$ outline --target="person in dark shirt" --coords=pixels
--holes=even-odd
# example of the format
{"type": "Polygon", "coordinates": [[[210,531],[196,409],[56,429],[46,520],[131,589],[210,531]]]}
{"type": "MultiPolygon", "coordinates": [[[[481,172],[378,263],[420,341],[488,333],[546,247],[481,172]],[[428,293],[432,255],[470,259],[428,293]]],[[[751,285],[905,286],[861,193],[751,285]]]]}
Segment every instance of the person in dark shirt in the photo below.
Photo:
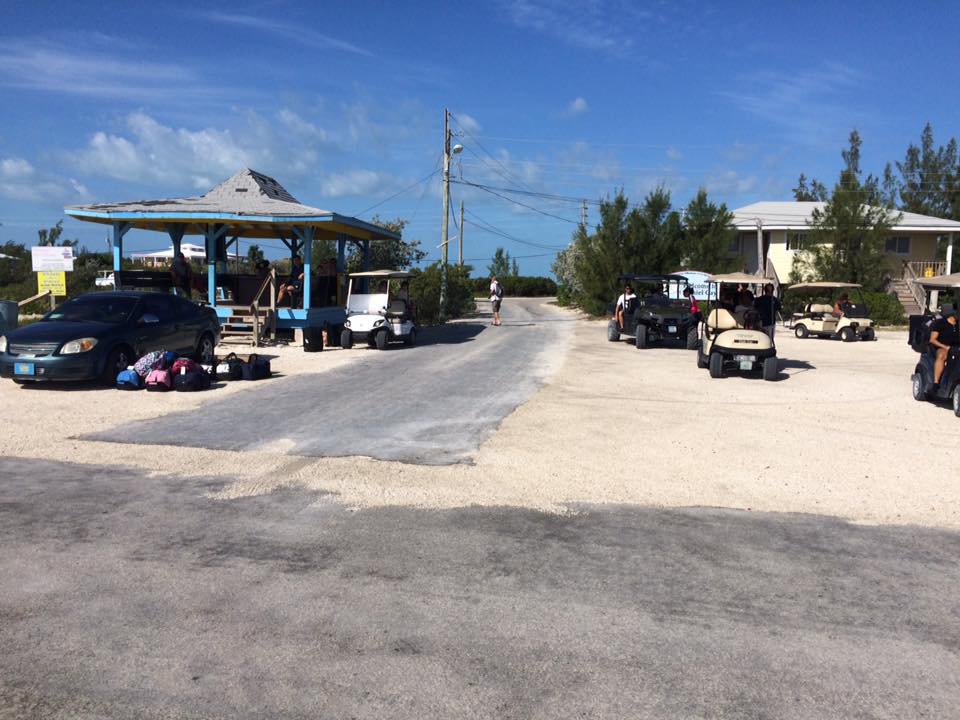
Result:
{"type": "Polygon", "coordinates": [[[758,311],[763,331],[768,334],[771,340],[774,340],[776,318],[781,308],[781,304],[778,298],[774,294],[774,287],[772,283],[768,283],[764,285],[763,294],[754,301],[754,307],[758,311]]]}
{"type": "Polygon", "coordinates": [[[936,353],[934,368],[934,386],[939,385],[945,366],[950,349],[958,345],[957,315],[955,309],[951,306],[944,306],[941,312],[941,317],[932,323],[929,344],[936,353]]]}
{"type": "Polygon", "coordinates": [[[183,252],[178,252],[172,263],[170,272],[174,288],[189,299],[192,294],[192,269],[187,261],[183,252]]]}
{"type": "Polygon", "coordinates": [[[304,278],[304,266],[303,261],[298,254],[292,258],[290,275],[286,281],[281,282],[278,295],[276,302],[278,306],[286,295],[290,296],[292,305],[294,294],[302,290],[304,278]]]}

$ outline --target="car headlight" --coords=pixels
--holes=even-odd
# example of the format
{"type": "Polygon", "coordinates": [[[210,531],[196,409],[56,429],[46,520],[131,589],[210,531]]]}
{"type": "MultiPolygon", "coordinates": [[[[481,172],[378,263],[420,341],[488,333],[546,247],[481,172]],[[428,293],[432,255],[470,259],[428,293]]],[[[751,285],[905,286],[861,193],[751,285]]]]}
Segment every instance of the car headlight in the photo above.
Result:
{"type": "Polygon", "coordinates": [[[373,326],[376,327],[378,327],[384,324],[384,319],[380,319],[376,321],[375,321],[373,326]]]}
{"type": "Polygon", "coordinates": [[[6,352],[7,348],[7,340],[5,336],[0,336],[0,353],[6,352]]]}
{"type": "Polygon", "coordinates": [[[64,344],[60,350],[60,354],[77,354],[86,352],[92,349],[97,345],[97,338],[82,338],[76,340],[70,341],[64,344]]]}

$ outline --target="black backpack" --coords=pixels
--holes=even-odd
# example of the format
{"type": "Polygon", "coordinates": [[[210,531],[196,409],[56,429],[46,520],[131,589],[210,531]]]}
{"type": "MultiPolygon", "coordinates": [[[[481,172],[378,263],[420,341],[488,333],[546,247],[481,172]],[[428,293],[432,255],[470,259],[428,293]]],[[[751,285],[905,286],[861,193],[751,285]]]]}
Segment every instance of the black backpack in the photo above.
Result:
{"type": "Polygon", "coordinates": [[[271,374],[271,370],[270,361],[255,354],[251,354],[246,362],[242,364],[242,376],[243,380],[256,380],[268,378],[271,374]]]}

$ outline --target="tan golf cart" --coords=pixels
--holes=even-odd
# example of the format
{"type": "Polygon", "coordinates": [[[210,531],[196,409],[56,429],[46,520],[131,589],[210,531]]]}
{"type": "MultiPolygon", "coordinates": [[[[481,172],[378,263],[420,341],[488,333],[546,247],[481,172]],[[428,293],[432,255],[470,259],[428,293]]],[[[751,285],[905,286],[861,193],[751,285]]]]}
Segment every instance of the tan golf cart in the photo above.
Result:
{"type": "Polygon", "coordinates": [[[779,371],[774,342],[761,327],[759,313],[752,309],[737,313],[720,305],[724,286],[744,287],[761,286],[770,280],[765,277],[740,273],[708,276],[708,302],[710,309],[701,327],[701,343],[698,352],[697,363],[699,368],[709,368],[711,378],[721,378],[726,369],[737,369],[743,372],[760,370],[764,380],[775,380],[779,371]]]}
{"type": "Polygon", "coordinates": [[[788,287],[788,291],[809,294],[811,301],[806,303],[803,311],[792,315],[791,323],[797,338],[806,338],[811,336],[832,338],[850,342],[858,339],[867,341],[876,339],[875,330],[859,284],[841,282],[822,281],[795,284],[788,287]],[[855,294],[854,301],[842,302],[842,315],[836,315],[834,304],[841,296],[855,294]]]}

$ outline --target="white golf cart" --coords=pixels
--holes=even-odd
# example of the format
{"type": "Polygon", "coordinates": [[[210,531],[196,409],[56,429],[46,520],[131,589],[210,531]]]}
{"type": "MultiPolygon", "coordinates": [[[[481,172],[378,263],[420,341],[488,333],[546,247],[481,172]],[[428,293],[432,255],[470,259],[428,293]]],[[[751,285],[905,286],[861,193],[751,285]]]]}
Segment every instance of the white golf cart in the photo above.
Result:
{"type": "Polygon", "coordinates": [[[408,345],[415,343],[418,330],[409,302],[396,297],[402,283],[412,277],[411,273],[403,271],[378,270],[350,274],[346,307],[347,316],[341,336],[341,347],[348,350],[356,343],[365,342],[381,350],[385,350],[391,341],[401,341],[408,345]],[[360,288],[372,290],[374,292],[354,292],[360,288]]]}
{"type": "Polygon", "coordinates": [[[761,286],[770,280],[765,277],[740,273],[708,276],[708,303],[712,302],[712,307],[702,325],[701,345],[698,351],[697,363],[699,368],[709,368],[711,378],[721,378],[725,370],[736,368],[743,372],[760,370],[764,380],[775,380],[778,373],[778,364],[775,345],[768,334],[761,329],[758,312],[752,309],[737,313],[721,306],[722,286],[761,286]]]}
{"type": "Polygon", "coordinates": [[[812,336],[833,338],[848,342],[854,341],[858,339],[868,341],[877,339],[860,284],[840,282],[820,281],[795,284],[788,287],[788,291],[808,294],[811,301],[806,303],[802,312],[792,314],[791,323],[797,338],[805,338],[812,336]],[[834,312],[834,304],[830,302],[815,302],[824,297],[841,303],[843,314],[838,317],[834,312]],[[855,294],[854,301],[850,301],[848,292],[855,294]]]}

